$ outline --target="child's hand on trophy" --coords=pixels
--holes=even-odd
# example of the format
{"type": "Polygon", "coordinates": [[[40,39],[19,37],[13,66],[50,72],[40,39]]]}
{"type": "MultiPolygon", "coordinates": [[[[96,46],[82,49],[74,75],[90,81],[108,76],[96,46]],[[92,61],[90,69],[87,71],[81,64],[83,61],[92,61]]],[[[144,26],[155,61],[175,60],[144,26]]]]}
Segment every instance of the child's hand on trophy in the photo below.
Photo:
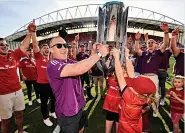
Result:
{"type": "Polygon", "coordinates": [[[126,47],[124,47],[124,53],[125,57],[129,57],[130,56],[129,52],[131,51],[126,47]]]}
{"type": "Polygon", "coordinates": [[[113,56],[116,60],[118,58],[119,60],[120,54],[120,50],[115,48],[112,49],[113,55],[113,56]]]}

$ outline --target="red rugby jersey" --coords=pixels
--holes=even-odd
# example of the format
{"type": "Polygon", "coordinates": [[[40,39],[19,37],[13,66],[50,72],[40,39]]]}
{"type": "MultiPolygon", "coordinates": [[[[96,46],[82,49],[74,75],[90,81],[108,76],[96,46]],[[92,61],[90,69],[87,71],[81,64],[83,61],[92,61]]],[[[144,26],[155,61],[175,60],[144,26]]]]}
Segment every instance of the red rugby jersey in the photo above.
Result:
{"type": "Polygon", "coordinates": [[[108,81],[108,91],[105,98],[103,106],[103,110],[104,109],[111,112],[119,113],[119,106],[121,99],[120,95],[119,86],[117,82],[114,77],[115,76],[109,76],[108,81]]]}
{"type": "Polygon", "coordinates": [[[23,53],[19,48],[14,51],[10,51],[12,52],[6,56],[0,56],[0,95],[4,95],[7,94],[12,93],[21,89],[21,86],[17,72],[17,63],[20,59],[20,58],[25,55],[23,53]]]}
{"type": "Polygon", "coordinates": [[[34,53],[34,55],[36,62],[37,73],[38,77],[37,78],[37,82],[42,84],[49,83],[46,69],[47,67],[47,65],[49,61],[49,59],[44,57],[43,56],[40,52],[36,52],[38,53],[34,53]]]}
{"type": "MultiPolygon", "coordinates": [[[[173,113],[184,113],[184,105],[177,100],[172,96],[170,98],[170,111],[173,113]]],[[[183,100],[184,100],[184,89],[182,90],[177,90],[174,88],[170,88],[172,89],[169,89],[168,93],[169,95],[171,91],[175,92],[177,96],[178,97],[183,100]]]]}
{"type": "Polygon", "coordinates": [[[28,80],[37,80],[37,74],[35,61],[30,59],[26,57],[20,61],[19,66],[22,70],[23,74],[27,79],[28,80]]]}

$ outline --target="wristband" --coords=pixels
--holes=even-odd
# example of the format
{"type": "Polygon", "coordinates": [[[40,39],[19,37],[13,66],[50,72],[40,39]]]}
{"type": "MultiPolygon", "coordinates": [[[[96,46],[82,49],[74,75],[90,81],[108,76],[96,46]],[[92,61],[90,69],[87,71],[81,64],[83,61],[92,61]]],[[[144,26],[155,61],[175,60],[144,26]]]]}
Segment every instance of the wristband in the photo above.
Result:
{"type": "Polygon", "coordinates": [[[113,59],[109,57],[108,60],[112,60],[113,59]]]}
{"type": "Polygon", "coordinates": [[[127,60],[130,59],[128,56],[124,58],[127,60]]]}
{"type": "Polygon", "coordinates": [[[100,58],[102,57],[101,53],[99,52],[97,53],[100,58]]]}

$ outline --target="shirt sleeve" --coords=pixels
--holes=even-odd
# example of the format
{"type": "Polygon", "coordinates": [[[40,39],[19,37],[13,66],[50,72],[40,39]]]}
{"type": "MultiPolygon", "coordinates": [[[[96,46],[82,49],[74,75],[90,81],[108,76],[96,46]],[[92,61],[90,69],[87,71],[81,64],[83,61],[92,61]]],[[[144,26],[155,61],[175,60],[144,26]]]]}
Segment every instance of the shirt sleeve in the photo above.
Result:
{"type": "Polygon", "coordinates": [[[165,52],[162,53],[160,49],[157,49],[156,52],[159,56],[162,56],[165,52]]]}
{"type": "Polygon", "coordinates": [[[15,59],[15,60],[19,61],[21,58],[22,56],[23,58],[24,54],[20,49],[21,48],[17,48],[17,49],[14,50],[16,51],[12,51],[13,56],[15,59]]]}
{"type": "Polygon", "coordinates": [[[49,77],[52,78],[61,78],[60,75],[63,69],[67,64],[63,62],[60,62],[56,60],[51,60],[47,67],[47,72],[49,77]]]}
{"type": "MultiPolygon", "coordinates": [[[[175,58],[175,56],[173,57],[177,60],[181,55],[182,54],[184,53],[180,52],[175,58]]],[[[183,56],[184,56],[184,55],[183,54],[183,56]]]]}
{"type": "Polygon", "coordinates": [[[39,52],[35,52],[37,53],[34,53],[34,58],[37,59],[41,58],[42,56],[43,55],[39,52]]]}

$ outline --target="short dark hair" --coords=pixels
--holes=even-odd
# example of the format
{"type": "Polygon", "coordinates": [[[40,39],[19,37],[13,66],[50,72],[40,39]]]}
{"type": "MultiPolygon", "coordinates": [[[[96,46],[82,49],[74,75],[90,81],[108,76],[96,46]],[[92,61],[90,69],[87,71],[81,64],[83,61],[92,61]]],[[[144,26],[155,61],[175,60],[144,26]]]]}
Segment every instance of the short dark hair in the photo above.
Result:
{"type": "Polygon", "coordinates": [[[4,38],[0,38],[0,41],[6,40],[4,38]]]}
{"type": "Polygon", "coordinates": [[[40,45],[39,47],[41,50],[44,46],[48,46],[48,47],[50,46],[46,43],[44,43],[40,45]]]}

